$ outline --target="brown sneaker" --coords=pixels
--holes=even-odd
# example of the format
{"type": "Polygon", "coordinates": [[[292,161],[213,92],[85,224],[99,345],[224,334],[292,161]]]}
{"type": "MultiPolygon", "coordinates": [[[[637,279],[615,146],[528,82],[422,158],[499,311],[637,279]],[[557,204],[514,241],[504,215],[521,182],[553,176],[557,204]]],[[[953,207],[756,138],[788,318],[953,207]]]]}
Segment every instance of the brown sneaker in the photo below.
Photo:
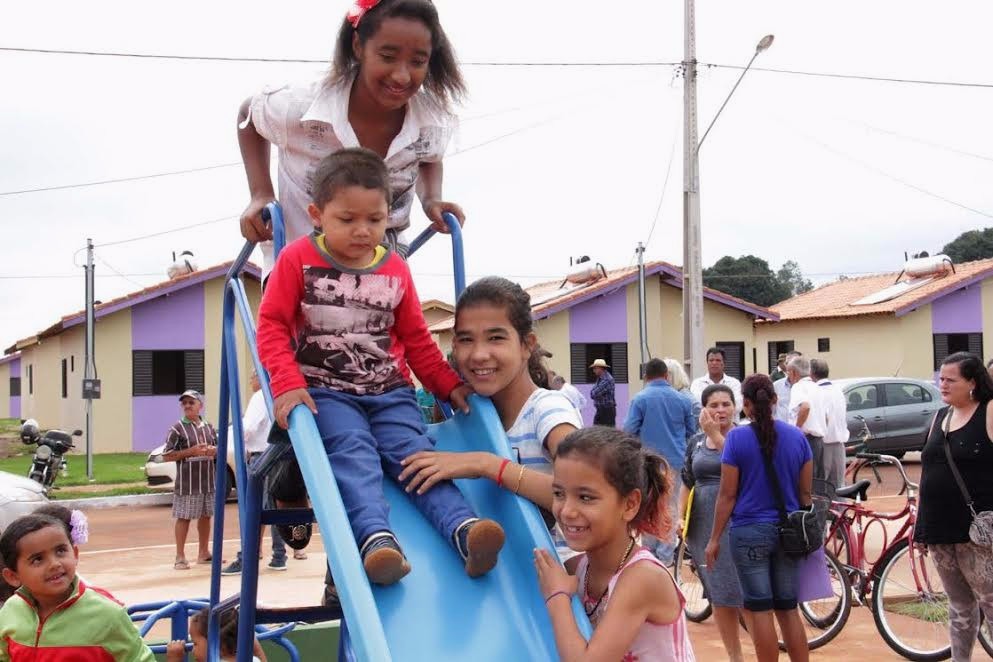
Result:
{"type": "Polygon", "coordinates": [[[370,582],[382,585],[391,585],[397,582],[404,576],[410,572],[411,568],[400,547],[396,538],[392,533],[386,531],[373,534],[367,538],[360,549],[363,565],[370,582]]]}
{"type": "Polygon", "coordinates": [[[470,577],[479,577],[489,572],[496,564],[499,552],[505,541],[505,534],[501,526],[493,520],[473,518],[465,521],[457,529],[454,535],[457,548],[465,563],[465,570],[470,577]]]}

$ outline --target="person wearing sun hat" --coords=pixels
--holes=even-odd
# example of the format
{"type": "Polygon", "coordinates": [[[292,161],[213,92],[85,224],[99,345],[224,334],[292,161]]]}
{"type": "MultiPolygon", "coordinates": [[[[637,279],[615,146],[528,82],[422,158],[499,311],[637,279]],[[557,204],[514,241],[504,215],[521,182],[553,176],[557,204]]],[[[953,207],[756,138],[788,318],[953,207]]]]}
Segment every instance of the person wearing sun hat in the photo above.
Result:
{"type": "Polygon", "coordinates": [[[209,549],[210,519],[213,514],[215,491],[215,465],[217,436],[214,427],[202,419],[201,414],[204,402],[204,396],[196,390],[186,390],[179,397],[183,413],[183,417],[170,428],[162,457],[163,461],[174,461],[177,465],[174,490],[173,515],[175,522],[176,556],[174,567],[177,571],[191,568],[185,556],[185,545],[191,520],[197,520],[198,541],[199,545],[198,563],[206,563],[211,561],[209,549]]]}
{"type": "Polygon", "coordinates": [[[589,366],[598,378],[590,394],[595,406],[594,425],[601,425],[616,427],[615,381],[610,371],[610,367],[603,358],[598,358],[589,366]]]}

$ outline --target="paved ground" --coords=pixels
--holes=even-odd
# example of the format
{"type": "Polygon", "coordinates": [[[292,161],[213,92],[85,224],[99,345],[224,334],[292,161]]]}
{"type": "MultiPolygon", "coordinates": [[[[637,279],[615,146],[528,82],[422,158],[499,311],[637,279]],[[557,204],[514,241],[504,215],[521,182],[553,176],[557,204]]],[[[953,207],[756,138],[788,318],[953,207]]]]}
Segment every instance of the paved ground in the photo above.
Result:
{"type": "MultiPolygon", "coordinates": [[[[170,507],[146,507],[102,510],[89,512],[91,540],[81,551],[80,573],[91,583],[111,590],[118,598],[129,604],[183,597],[203,597],[209,592],[210,565],[194,565],[190,571],[173,571],[174,548],[170,507]]],[[[320,595],[325,559],[318,536],[305,561],[289,560],[289,569],[284,572],[262,571],[260,594],[263,603],[282,606],[316,604],[320,595]]],[[[835,641],[812,655],[814,660],[828,661],[858,659],[895,660],[902,659],[890,651],[877,633],[869,609],[856,607],[846,627],[835,641]]],[[[726,659],[713,619],[701,624],[691,624],[690,633],[700,662],[713,662],[726,659]]],[[[238,548],[237,509],[232,503],[226,507],[224,558],[232,560],[238,548]]],[[[237,592],[239,579],[235,576],[222,578],[222,595],[237,592]]],[[[887,472],[882,489],[873,488],[874,493],[892,493],[896,483],[894,472],[887,472]]],[[[195,559],[195,540],[187,546],[187,558],[195,559]]],[[[900,500],[894,499],[884,502],[898,507],[900,500]]],[[[913,475],[918,473],[919,466],[908,466],[913,475]]]]}

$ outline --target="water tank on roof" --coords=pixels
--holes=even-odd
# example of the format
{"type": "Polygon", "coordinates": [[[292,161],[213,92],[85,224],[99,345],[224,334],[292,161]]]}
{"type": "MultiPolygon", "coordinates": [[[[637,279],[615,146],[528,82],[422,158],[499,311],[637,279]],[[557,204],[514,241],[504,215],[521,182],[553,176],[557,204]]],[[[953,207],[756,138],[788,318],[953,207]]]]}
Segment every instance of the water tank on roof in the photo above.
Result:
{"type": "Polygon", "coordinates": [[[191,251],[184,251],[177,256],[174,252],[172,255],[173,261],[167,269],[167,274],[170,279],[175,279],[188,274],[195,272],[198,268],[197,264],[191,251]]]}
{"type": "Polygon", "coordinates": [[[591,261],[588,256],[583,256],[572,266],[566,276],[566,281],[573,284],[579,284],[591,282],[597,280],[602,277],[606,277],[606,273],[602,264],[591,261]]]}
{"type": "Polygon", "coordinates": [[[941,254],[933,256],[914,258],[907,261],[904,267],[904,272],[909,276],[913,278],[917,278],[925,276],[942,275],[953,270],[952,261],[947,255],[941,254]]]}

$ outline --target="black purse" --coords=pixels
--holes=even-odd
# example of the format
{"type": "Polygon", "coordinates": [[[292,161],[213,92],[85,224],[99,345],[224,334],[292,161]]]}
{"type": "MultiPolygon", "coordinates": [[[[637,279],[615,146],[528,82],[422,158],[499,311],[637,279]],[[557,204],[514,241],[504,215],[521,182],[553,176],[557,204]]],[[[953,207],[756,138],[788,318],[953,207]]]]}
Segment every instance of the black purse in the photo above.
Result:
{"type": "Polygon", "coordinates": [[[794,557],[803,557],[818,549],[822,546],[824,537],[823,522],[812,506],[806,510],[798,510],[787,513],[782,489],[771,458],[762,453],[767,477],[773,488],[773,495],[776,501],[780,516],[779,527],[779,541],[781,549],[788,555],[794,557]]]}

